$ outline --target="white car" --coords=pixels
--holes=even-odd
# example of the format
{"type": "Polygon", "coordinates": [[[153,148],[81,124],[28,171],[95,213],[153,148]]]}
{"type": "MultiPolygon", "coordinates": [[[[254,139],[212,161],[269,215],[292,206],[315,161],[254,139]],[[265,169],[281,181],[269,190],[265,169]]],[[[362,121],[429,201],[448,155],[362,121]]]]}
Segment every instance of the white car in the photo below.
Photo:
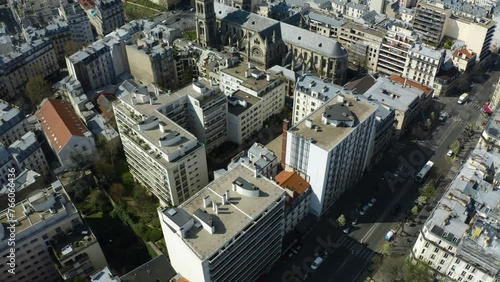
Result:
{"type": "Polygon", "coordinates": [[[447,156],[450,157],[454,156],[453,155],[453,151],[451,150],[450,150],[447,152],[447,156]]]}
{"type": "Polygon", "coordinates": [[[344,229],[343,228],[343,233],[348,234],[350,233],[350,229],[352,228],[348,227],[344,229]]]}
{"type": "Polygon", "coordinates": [[[368,204],[371,208],[375,203],[376,202],[376,198],[371,198],[369,202],[368,203],[368,204]]]}
{"type": "Polygon", "coordinates": [[[320,257],[317,257],[314,261],[311,266],[312,269],[315,270],[320,266],[323,261],[324,260],[320,257]]]}

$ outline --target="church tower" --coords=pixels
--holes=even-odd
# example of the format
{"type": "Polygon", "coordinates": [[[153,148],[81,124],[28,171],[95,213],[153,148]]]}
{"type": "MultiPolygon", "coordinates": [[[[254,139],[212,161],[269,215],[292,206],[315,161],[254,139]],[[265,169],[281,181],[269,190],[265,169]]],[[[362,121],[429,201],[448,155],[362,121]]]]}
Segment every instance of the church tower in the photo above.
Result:
{"type": "Polygon", "coordinates": [[[198,39],[198,43],[204,46],[215,47],[216,43],[217,34],[216,33],[216,17],[214,9],[214,0],[196,0],[196,26],[198,39]]]}

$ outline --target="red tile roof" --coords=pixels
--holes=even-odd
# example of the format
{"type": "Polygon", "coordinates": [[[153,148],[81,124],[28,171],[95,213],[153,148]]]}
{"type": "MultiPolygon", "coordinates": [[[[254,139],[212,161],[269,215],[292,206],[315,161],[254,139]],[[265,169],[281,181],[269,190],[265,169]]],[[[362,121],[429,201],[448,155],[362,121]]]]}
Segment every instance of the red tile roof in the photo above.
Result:
{"type": "Polygon", "coordinates": [[[56,152],[60,152],[72,136],[84,136],[84,133],[88,131],[87,127],[84,124],[79,118],[71,106],[67,103],[62,101],[50,99],[47,99],[42,102],[40,109],[35,113],[51,145],[56,152]]]}
{"type": "MultiPolygon", "coordinates": [[[[425,86],[416,82],[412,81],[408,79],[406,82],[406,83],[412,87],[414,87],[424,91],[425,95],[430,95],[433,91],[433,89],[425,86]]],[[[400,76],[394,74],[390,76],[390,80],[391,80],[397,83],[404,85],[406,79],[400,76]]]]}
{"type": "Polygon", "coordinates": [[[301,177],[298,173],[291,171],[281,171],[275,178],[275,182],[276,180],[277,184],[284,188],[289,189],[294,191],[294,194],[300,195],[306,191],[310,186],[310,184],[301,177]]]}
{"type": "Polygon", "coordinates": [[[465,59],[468,60],[475,56],[477,54],[473,52],[471,52],[464,47],[463,48],[459,50],[455,50],[453,53],[454,58],[455,57],[459,57],[462,58],[462,55],[465,55],[465,59]]]}
{"type": "Polygon", "coordinates": [[[85,10],[86,10],[93,7],[95,3],[94,0],[79,0],[79,3],[81,7],[85,10]]]}

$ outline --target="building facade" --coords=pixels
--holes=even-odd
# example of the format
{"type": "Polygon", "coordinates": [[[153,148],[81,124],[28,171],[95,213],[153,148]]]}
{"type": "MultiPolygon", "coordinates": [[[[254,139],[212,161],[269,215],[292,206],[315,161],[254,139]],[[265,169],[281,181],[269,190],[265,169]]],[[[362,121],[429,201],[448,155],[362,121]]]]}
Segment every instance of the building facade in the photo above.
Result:
{"type": "Polygon", "coordinates": [[[26,121],[24,116],[19,109],[4,101],[0,100],[0,142],[7,146],[16,141],[28,131],[26,121]]]}
{"type": "Polygon", "coordinates": [[[87,8],[86,12],[91,24],[92,24],[96,31],[99,37],[103,37],[118,28],[125,24],[125,19],[124,8],[123,4],[121,0],[97,0],[92,7],[87,8]]]}
{"type": "Polygon", "coordinates": [[[309,115],[297,124],[288,129],[286,139],[286,154],[285,158],[286,170],[293,170],[301,175],[312,186],[311,207],[311,213],[318,216],[322,214],[348,189],[354,186],[361,177],[369,162],[371,142],[375,133],[375,124],[376,107],[364,101],[358,101],[353,97],[346,95],[338,94],[309,115]]]}
{"type": "Polygon", "coordinates": [[[21,137],[21,138],[10,145],[7,150],[16,162],[18,168],[22,170],[26,169],[34,171],[44,176],[49,176],[49,166],[41,147],[40,143],[37,141],[35,133],[31,131],[29,131],[21,137]]]}
{"type": "Polygon", "coordinates": [[[168,94],[162,93],[155,87],[148,87],[127,81],[120,86],[120,102],[113,104],[117,124],[128,164],[134,179],[143,185],[160,200],[161,205],[178,205],[196,193],[208,183],[208,176],[205,145],[197,140],[195,136],[176,123],[171,115],[178,114],[178,118],[187,117],[188,111],[187,107],[181,106],[180,102],[172,101],[168,94]],[[170,118],[166,117],[170,112],[170,118]]]}
{"type": "Polygon", "coordinates": [[[72,40],[84,46],[90,44],[94,41],[94,37],[92,31],[91,25],[89,19],[77,0],[62,0],[59,9],[59,13],[69,25],[71,37],[72,40]]]}
{"type": "Polygon", "coordinates": [[[405,70],[402,75],[403,77],[424,85],[432,87],[434,86],[434,81],[436,76],[440,70],[445,58],[445,51],[435,50],[421,44],[415,44],[409,51],[405,66],[405,70]]]}
{"type": "Polygon", "coordinates": [[[415,8],[415,14],[413,20],[413,28],[422,38],[424,43],[432,45],[436,47],[439,46],[444,35],[452,12],[443,2],[438,2],[420,1],[415,8]]]}
{"type": "Polygon", "coordinates": [[[285,199],[284,192],[279,186],[269,179],[255,175],[254,171],[243,165],[239,165],[218,178],[178,207],[158,211],[171,263],[175,270],[189,281],[254,281],[272,265],[281,255],[281,248],[284,231],[284,215],[285,199]]]}

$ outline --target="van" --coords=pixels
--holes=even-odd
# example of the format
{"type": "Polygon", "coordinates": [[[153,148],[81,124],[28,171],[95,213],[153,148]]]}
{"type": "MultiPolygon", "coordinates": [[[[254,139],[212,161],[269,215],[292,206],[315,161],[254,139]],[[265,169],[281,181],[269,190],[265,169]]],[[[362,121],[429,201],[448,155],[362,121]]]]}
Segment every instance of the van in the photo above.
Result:
{"type": "Polygon", "coordinates": [[[469,95],[467,93],[463,93],[459,98],[458,100],[458,104],[464,104],[467,100],[469,95]]]}
{"type": "Polygon", "coordinates": [[[314,261],[311,266],[312,269],[315,270],[320,266],[323,261],[324,260],[320,257],[317,257],[314,261]]]}

